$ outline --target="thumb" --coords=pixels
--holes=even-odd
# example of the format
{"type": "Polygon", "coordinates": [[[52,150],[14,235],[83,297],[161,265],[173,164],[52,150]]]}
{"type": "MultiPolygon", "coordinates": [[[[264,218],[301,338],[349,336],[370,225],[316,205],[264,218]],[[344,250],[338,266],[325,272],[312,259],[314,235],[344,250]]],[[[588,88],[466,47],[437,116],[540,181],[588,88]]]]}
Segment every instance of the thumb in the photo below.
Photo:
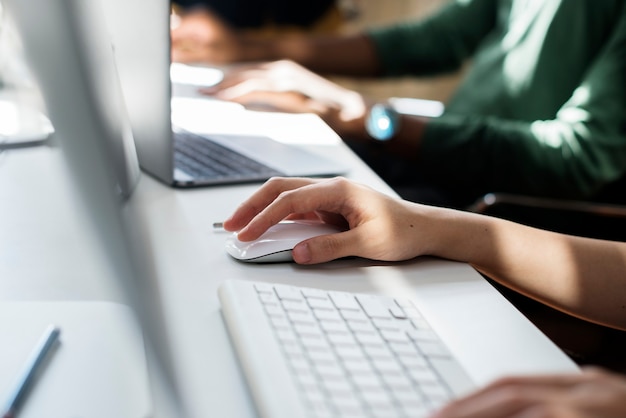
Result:
{"type": "Polygon", "coordinates": [[[295,262],[299,264],[317,264],[357,254],[359,249],[356,247],[357,235],[354,230],[349,230],[344,232],[319,236],[302,241],[294,247],[292,254],[295,262]]]}

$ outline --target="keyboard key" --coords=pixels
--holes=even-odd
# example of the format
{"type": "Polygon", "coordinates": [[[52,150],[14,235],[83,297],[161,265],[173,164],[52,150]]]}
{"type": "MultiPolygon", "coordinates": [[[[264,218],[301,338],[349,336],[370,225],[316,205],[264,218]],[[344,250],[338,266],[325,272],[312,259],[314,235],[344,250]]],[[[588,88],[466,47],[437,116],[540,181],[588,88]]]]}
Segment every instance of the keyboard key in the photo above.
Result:
{"type": "Polygon", "coordinates": [[[393,393],[403,391],[408,391],[413,392],[413,385],[411,380],[403,373],[398,373],[394,374],[388,374],[390,375],[383,374],[382,379],[389,389],[390,388],[393,393]]]}
{"type": "Polygon", "coordinates": [[[426,329],[424,330],[430,329],[430,327],[428,323],[422,318],[412,318],[410,321],[414,328],[417,329],[426,329]]]}
{"type": "Polygon", "coordinates": [[[369,322],[357,320],[358,321],[350,321],[349,320],[348,325],[351,331],[355,333],[361,333],[378,334],[377,329],[369,322]]]}
{"type": "Polygon", "coordinates": [[[374,373],[365,373],[352,376],[352,379],[356,386],[363,392],[368,391],[368,393],[379,391],[384,391],[384,386],[381,381],[379,377],[374,373]]]}
{"type": "Polygon", "coordinates": [[[289,318],[294,324],[298,323],[311,324],[317,324],[317,321],[310,311],[288,311],[287,314],[289,318]]]}
{"type": "Polygon", "coordinates": [[[323,351],[315,351],[309,352],[309,357],[313,363],[318,364],[318,363],[337,364],[336,358],[332,351],[328,350],[323,351]]]}
{"type": "Polygon", "coordinates": [[[361,311],[361,308],[356,299],[355,296],[348,293],[340,292],[330,292],[330,296],[333,302],[338,309],[361,311]]]}
{"type": "Polygon", "coordinates": [[[389,317],[386,318],[373,318],[371,322],[377,328],[383,330],[392,330],[399,329],[400,327],[399,322],[389,317]]]}
{"type": "Polygon", "coordinates": [[[368,345],[363,347],[363,349],[366,353],[371,359],[384,358],[389,358],[393,357],[393,355],[389,348],[384,344],[378,345],[368,345]]]}
{"type": "Polygon", "coordinates": [[[377,371],[382,375],[392,374],[393,375],[403,375],[404,372],[402,368],[394,358],[391,357],[386,359],[376,359],[372,361],[377,371]]]}
{"type": "Polygon", "coordinates": [[[356,340],[361,344],[368,347],[377,346],[385,346],[385,342],[380,335],[373,333],[365,333],[361,332],[355,334],[356,340]]]}
{"type": "Polygon", "coordinates": [[[289,286],[276,286],[275,289],[277,295],[281,300],[304,301],[304,298],[301,292],[296,288],[289,286]]]}
{"type": "Polygon", "coordinates": [[[413,368],[409,370],[409,374],[415,382],[423,384],[427,384],[438,383],[438,376],[429,368],[413,368]]]}
{"type": "Polygon", "coordinates": [[[318,418],[335,417],[335,415],[328,403],[324,400],[317,402],[310,402],[309,404],[311,416],[318,418]]]}
{"type": "Polygon", "coordinates": [[[414,341],[422,353],[426,356],[449,357],[449,352],[444,345],[437,341],[419,341],[414,341]]]}
{"type": "Polygon", "coordinates": [[[297,374],[306,373],[312,373],[312,367],[308,361],[309,360],[307,360],[303,358],[290,358],[289,364],[290,364],[293,369],[294,370],[295,370],[297,374]]]}
{"type": "Polygon", "coordinates": [[[339,402],[344,398],[356,402],[356,405],[361,405],[355,397],[351,396],[354,390],[352,384],[346,379],[342,379],[340,380],[329,380],[324,382],[324,388],[330,393],[333,398],[333,403],[337,404],[338,400],[339,402]]]}
{"type": "Polygon", "coordinates": [[[420,386],[420,389],[425,396],[426,396],[431,407],[438,408],[442,406],[448,402],[451,398],[449,394],[447,389],[442,385],[438,384],[434,385],[425,384],[420,386]]]}
{"type": "Polygon", "coordinates": [[[366,314],[362,311],[343,309],[340,311],[342,316],[345,320],[349,322],[352,321],[365,323],[365,322],[369,323],[369,319],[366,314]]]}
{"type": "MultiPolygon", "coordinates": [[[[310,309],[304,300],[295,301],[291,300],[283,300],[282,303],[283,309],[287,311],[288,312],[301,312],[306,313],[310,312],[310,309]]],[[[275,300],[278,301],[278,299],[275,300]]]]}
{"type": "MultiPolygon", "coordinates": [[[[358,417],[361,417],[365,415],[363,408],[363,404],[357,396],[353,395],[347,395],[341,392],[331,392],[332,401],[336,409],[343,415],[358,417]]],[[[353,390],[352,388],[349,389],[353,390]]]]}
{"type": "Polygon", "coordinates": [[[418,341],[434,342],[439,341],[439,337],[431,330],[427,329],[415,329],[407,331],[407,335],[411,340],[418,341]]]}
{"type": "Polygon", "coordinates": [[[395,318],[400,319],[406,319],[408,318],[404,311],[398,306],[390,306],[389,309],[390,314],[395,318]]]}
{"type": "Polygon", "coordinates": [[[416,349],[413,344],[407,341],[403,341],[401,342],[389,342],[388,346],[394,354],[395,354],[399,357],[406,356],[417,356],[416,349]]]}
{"type": "Polygon", "coordinates": [[[292,324],[293,330],[300,336],[311,336],[319,338],[322,338],[322,332],[319,328],[318,324],[315,322],[298,322],[292,324]]]}
{"type": "Polygon", "coordinates": [[[334,306],[330,299],[326,298],[314,298],[308,297],[310,298],[307,298],[308,305],[312,308],[316,309],[319,308],[327,310],[333,310],[334,312],[334,306]]]}
{"type": "Polygon", "coordinates": [[[259,293],[259,298],[264,305],[277,305],[280,303],[278,299],[274,293],[259,293]]]}
{"type": "Polygon", "coordinates": [[[404,367],[408,369],[419,368],[426,368],[430,367],[428,360],[420,354],[419,356],[414,355],[406,356],[399,356],[399,360],[404,367]]]}
{"type": "Polygon", "coordinates": [[[316,364],[315,368],[318,374],[324,381],[331,380],[341,380],[346,379],[342,368],[337,365],[333,364],[334,365],[328,364],[316,364]]]}
{"type": "Polygon", "coordinates": [[[308,299],[323,299],[328,300],[328,292],[323,290],[318,289],[306,288],[302,288],[302,294],[308,299]]]}
{"type": "Polygon", "coordinates": [[[357,342],[352,334],[348,333],[344,334],[335,333],[331,334],[328,334],[327,337],[331,343],[337,346],[356,346],[357,342]]]}
{"type": "Polygon", "coordinates": [[[394,399],[405,409],[410,407],[412,408],[416,408],[420,407],[426,409],[426,404],[422,394],[417,391],[412,385],[411,387],[407,389],[403,387],[399,388],[393,392],[394,399]]]}
{"type": "Polygon", "coordinates": [[[307,393],[313,393],[313,394],[317,393],[318,395],[315,400],[320,400],[324,399],[324,395],[321,392],[318,379],[313,372],[301,372],[296,375],[298,382],[302,387],[307,389],[307,393]]]}
{"type": "Polygon", "coordinates": [[[272,285],[271,284],[261,283],[254,283],[254,287],[257,291],[257,292],[261,294],[265,293],[274,294],[274,289],[272,285]]]}
{"type": "Polygon", "coordinates": [[[402,332],[398,330],[382,330],[381,335],[385,341],[387,341],[391,343],[399,342],[400,343],[408,342],[409,338],[405,332],[402,332]]]}
{"type": "Polygon", "coordinates": [[[393,411],[393,400],[386,390],[372,390],[372,388],[366,387],[363,391],[363,396],[366,402],[370,408],[375,408],[381,411],[385,410],[393,411]]]}
{"type": "Polygon", "coordinates": [[[300,340],[294,331],[290,329],[277,329],[276,331],[276,335],[279,341],[283,343],[299,343],[300,340]]]}
{"type": "Polygon", "coordinates": [[[343,319],[340,314],[336,311],[332,311],[320,309],[316,309],[312,311],[318,320],[325,321],[322,323],[336,323],[334,324],[340,323],[345,326],[343,319]]]}
{"type": "Polygon", "coordinates": [[[410,319],[423,319],[423,317],[419,311],[412,306],[404,308],[404,309],[406,317],[410,319]]]}
{"type": "Polygon", "coordinates": [[[304,350],[301,346],[300,344],[284,344],[282,347],[284,352],[291,358],[296,359],[301,359],[305,358],[306,355],[304,350]]]}
{"type": "Polygon", "coordinates": [[[346,370],[352,375],[373,375],[375,372],[374,368],[370,362],[363,356],[362,358],[343,359],[343,364],[346,370]]]}
{"type": "Polygon", "coordinates": [[[269,317],[287,318],[286,314],[282,308],[282,307],[275,305],[265,305],[265,311],[269,317]]]}
{"type": "Polygon", "coordinates": [[[331,321],[326,321],[321,323],[320,326],[323,331],[328,334],[350,334],[350,331],[345,323],[333,320],[331,321]]]}
{"type": "Polygon", "coordinates": [[[403,405],[401,409],[404,413],[405,416],[413,418],[425,418],[430,415],[431,409],[424,405],[403,405]]]}
{"type": "Polygon", "coordinates": [[[315,351],[330,350],[329,344],[326,339],[320,336],[302,335],[304,336],[300,336],[300,340],[302,344],[308,351],[312,351],[317,350],[315,351]]]}
{"type": "Polygon", "coordinates": [[[371,295],[358,295],[357,299],[363,310],[369,317],[374,318],[389,318],[391,315],[389,310],[386,305],[384,305],[381,298],[377,296],[371,295]]]}
{"type": "Polygon", "coordinates": [[[394,405],[375,405],[368,410],[373,418],[397,418],[397,412],[393,406],[394,405]]]}
{"type": "Polygon", "coordinates": [[[275,329],[289,329],[293,326],[292,325],[289,320],[285,317],[275,316],[269,317],[269,318],[272,325],[275,329]]]}
{"type": "Polygon", "coordinates": [[[361,347],[356,345],[350,346],[339,346],[335,347],[335,351],[338,356],[343,360],[345,365],[352,360],[359,360],[365,362],[369,362],[366,358],[361,347]]]}

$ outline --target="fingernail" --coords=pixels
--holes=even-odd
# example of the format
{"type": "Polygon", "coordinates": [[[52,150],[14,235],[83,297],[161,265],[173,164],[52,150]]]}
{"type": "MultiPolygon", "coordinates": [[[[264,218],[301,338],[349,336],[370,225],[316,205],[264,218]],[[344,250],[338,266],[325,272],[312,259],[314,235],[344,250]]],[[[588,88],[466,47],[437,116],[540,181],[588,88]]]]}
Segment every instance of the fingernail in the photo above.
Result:
{"type": "Polygon", "coordinates": [[[244,237],[245,235],[246,228],[244,228],[242,229],[238,231],[237,230],[237,235],[238,239],[242,239],[239,237],[242,235],[242,231],[244,233],[244,237]]]}
{"type": "Polygon", "coordinates": [[[311,253],[309,247],[307,243],[297,245],[293,250],[292,253],[294,260],[298,263],[305,264],[311,262],[312,256],[311,258],[311,253]]]}

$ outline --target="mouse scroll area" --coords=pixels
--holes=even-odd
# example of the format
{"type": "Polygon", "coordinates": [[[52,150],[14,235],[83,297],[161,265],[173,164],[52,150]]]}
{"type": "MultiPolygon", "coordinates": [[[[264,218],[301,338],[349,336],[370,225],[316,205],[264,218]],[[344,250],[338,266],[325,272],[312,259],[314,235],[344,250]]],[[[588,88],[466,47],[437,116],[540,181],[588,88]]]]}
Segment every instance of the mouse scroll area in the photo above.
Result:
{"type": "Polygon", "coordinates": [[[302,220],[285,220],[271,227],[262,235],[257,239],[252,241],[244,242],[237,239],[237,234],[233,233],[226,241],[225,246],[227,253],[235,259],[246,262],[261,263],[293,262],[292,249],[299,243],[307,239],[317,236],[340,232],[343,230],[335,226],[318,221],[302,220]]]}

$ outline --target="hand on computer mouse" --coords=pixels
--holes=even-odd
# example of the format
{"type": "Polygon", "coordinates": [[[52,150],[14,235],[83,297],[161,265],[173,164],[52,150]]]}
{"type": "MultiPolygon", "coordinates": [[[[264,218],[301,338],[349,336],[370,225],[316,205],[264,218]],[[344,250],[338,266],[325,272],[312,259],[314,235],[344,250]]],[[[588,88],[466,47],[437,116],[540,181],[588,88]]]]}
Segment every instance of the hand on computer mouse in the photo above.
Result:
{"type": "Polygon", "coordinates": [[[406,260],[429,252],[429,228],[423,213],[432,209],[382,194],[368,187],[338,177],[331,179],[273,178],[267,182],[237,209],[229,219],[224,222],[224,229],[238,232],[238,239],[245,242],[257,239],[272,226],[286,218],[295,216],[313,218],[337,225],[347,225],[346,231],[309,239],[293,248],[293,260],[302,264],[314,264],[349,256],[355,256],[386,261],[406,260]]]}

